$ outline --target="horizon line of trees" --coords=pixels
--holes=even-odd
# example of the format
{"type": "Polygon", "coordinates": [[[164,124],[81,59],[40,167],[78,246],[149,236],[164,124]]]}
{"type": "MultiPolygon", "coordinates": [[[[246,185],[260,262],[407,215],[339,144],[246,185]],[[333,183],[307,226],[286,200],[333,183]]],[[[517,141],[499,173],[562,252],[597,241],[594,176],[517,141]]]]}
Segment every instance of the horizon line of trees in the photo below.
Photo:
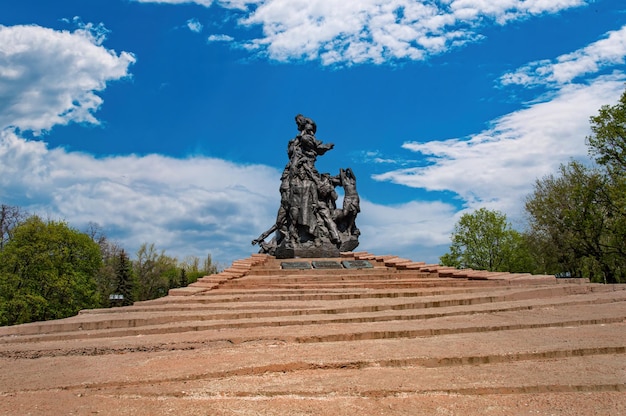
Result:
{"type": "Polygon", "coordinates": [[[597,115],[590,118],[591,135],[586,138],[589,154],[595,163],[588,165],[575,161],[561,165],[558,172],[536,180],[533,191],[524,201],[528,222],[525,232],[519,232],[513,229],[503,213],[482,208],[463,215],[457,223],[451,236],[452,244],[449,252],[440,257],[441,264],[450,266],[494,271],[527,272],[538,274],[553,274],[560,277],[587,277],[593,282],[608,283],[626,283],[626,90],[616,105],[603,105],[597,115]]]}
{"type": "Polygon", "coordinates": [[[156,248],[154,243],[143,243],[132,260],[125,249],[108,238],[97,224],[90,223],[86,232],[75,230],[64,221],[44,220],[36,215],[29,215],[20,208],[2,204],[0,210],[0,325],[11,325],[73,316],[82,309],[130,305],[136,301],[153,299],[167,295],[169,289],[186,286],[203,276],[218,273],[218,268],[209,254],[203,259],[193,256],[188,256],[180,260],[156,248]]]}

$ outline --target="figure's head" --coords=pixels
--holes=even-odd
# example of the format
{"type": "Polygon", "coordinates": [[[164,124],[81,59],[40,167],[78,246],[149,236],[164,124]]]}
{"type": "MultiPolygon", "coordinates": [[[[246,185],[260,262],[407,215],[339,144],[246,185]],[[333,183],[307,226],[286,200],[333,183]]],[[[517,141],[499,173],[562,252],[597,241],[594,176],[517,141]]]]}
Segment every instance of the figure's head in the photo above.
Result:
{"type": "Polygon", "coordinates": [[[311,119],[300,114],[298,114],[295,118],[298,129],[301,132],[309,133],[314,134],[316,133],[316,123],[311,119]]]}

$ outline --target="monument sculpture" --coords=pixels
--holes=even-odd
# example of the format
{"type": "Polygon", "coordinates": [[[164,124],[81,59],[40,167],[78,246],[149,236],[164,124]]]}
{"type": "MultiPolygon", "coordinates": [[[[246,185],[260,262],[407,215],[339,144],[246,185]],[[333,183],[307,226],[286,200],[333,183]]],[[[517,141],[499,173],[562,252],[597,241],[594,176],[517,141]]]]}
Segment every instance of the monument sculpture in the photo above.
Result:
{"type": "Polygon", "coordinates": [[[350,168],[340,169],[338,175],[333,176],[329,173],[319,173],[315,166],[316,159],[335,147],[333,143],[324,143],[315,137],[317,126],[313,120],[298,113],[295,119],[299,133],[288,143],[287,152],[289,159],[281,176],[280,191],[281,200],[275,223],[251,243],[260,246],[260,252],[283,258],[310,257],[314,258],[339,256],[340,252],[351,251],[358,246],[358,238],[360,232],[355,223],[356,217],[360,211],[359,198],[356,188],[356,177],[350,168]],[[335,188],[339,186],[344,190],[343,207],[337,208],[336,203],[338,196],[335,188]],[[265,241],[273,232],[274,236],[267,242],[265,241]]]}

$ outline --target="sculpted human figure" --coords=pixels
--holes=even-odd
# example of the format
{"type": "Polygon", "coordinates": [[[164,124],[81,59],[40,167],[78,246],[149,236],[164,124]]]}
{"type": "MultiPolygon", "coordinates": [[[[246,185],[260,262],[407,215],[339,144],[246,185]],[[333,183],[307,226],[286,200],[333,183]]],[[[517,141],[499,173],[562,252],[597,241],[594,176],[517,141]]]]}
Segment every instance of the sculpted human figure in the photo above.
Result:
{"type": "Polygon", "coordinates": [[[335,222],[333,218],[333,214],[336,208],[336,201],[338,197],[333,184],[330,174],[325,173],[321,175],[318,190],[318,207],[317,212],[319,219],[320,228],[325,229],[327,232],[331,241],[335,243],[340,243],[341,241],[340,235],[335,222]]]}
{"type": "Polygon", "coordinates": [[[342,210],[338,218],[346,221],[346,228],[349,234],[359,235],[360,231],[356,228],[355,223],[356,216],[360,211],[360,199],[356,187],[356,178],[350,167],[346,169],[340,169],[340,181],[344,191],[344,198],[342,210]]]}
{"type": "Polygon", "coordinates": [[[315,122],[311,119],[298,114],[296,117],[296,123],[300,132],[296,139],[299,139],[299,145],[304,156],[309,164],[313,167],[317,157],[322,155],[334,148],[334,143],[328,143],[326,144],[315,138],[316,128],[317,130],[315,122]]]}
{"type": "Polygon", "coordinates": [[[290,216],[295,222],[297,227],[299,227],[310,234],[315,235],[317,224],[315,213],[318,205],[318,195],[316,183],[313,176],[304,168],[298,170],[298,173],[292,178],[290,192],[291,190],[290,201],[290,216]]]}

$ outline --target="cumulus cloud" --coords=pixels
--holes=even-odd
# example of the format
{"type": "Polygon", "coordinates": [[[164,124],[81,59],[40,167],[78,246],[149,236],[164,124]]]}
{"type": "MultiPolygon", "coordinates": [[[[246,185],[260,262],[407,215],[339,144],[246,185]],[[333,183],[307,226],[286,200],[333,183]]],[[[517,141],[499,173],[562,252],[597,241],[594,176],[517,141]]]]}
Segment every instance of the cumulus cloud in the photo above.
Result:
{"type": "Polygon", "coordinates": [[[325,65],[339,64],[376,63],[398,60],[423,60],[434,54],[439,54],[482,38],[480,28],[491,23],[503,25],[509,22],[547,13],[553,13],[587,4],[586,0],[509,0],[505,1],[459,0],[436,2],[425,0],[362,0],[358,1],[326,0],[293,1],[273,0],[197,0],[193,1],[175,0],[136,0],[147,3],[194,3],[206,6],[217,4],[228,9],[238,9],[239,23],[245,27],[262,27],[263,36],[255,39],[236,39],[248,50],[258,52],[278,61],[303,60],[318,60],[325,65]]]}
{"type": "MultiPolygon", "coordinates": [[[[452,47],[459,46],[482,37],[477,29],[486,18],[500,23],[534,14],[553,11],[555,6],[538,4],[532,9],[523,1],[492,2],[460,0],[442,4],[428,1],[400,0],[383,1],[375,0],[352,2],[329,0],[315,0],[304,3],[296,2],[268,1],[261,4],[248,16],[240,22],[245,25],[262,25],[265,37],[251,41],[248,47],[264,49],[272,59],[283,61],[294,59],[318,59],[325,64],[373,62],[377,63],[398,59],[423,60],[429,55],[441,53],[452,47]]],[[[561,1],[559,9],[581,5],[580,1],[561,1]]]]}
{"type": "Polygon", "coordinates": [[[574,52],[562,55],[553,60],[543,60],[532,62],[512,72],[503,75],[499,81],[504,85],[515,85],[529,86],[549,84],[557,85],[570,83],[576,79],[585,75],[595,73],[605,68],[624,64],[626,55],[626,25],[618,30],[608,32],[604,38],[574,52]]]}
{"type": "Polygon", "coordinates": [[[102,42],[106,33],[101,26],[86,24],[73,32],[65,31],[58,31],[38,26],[0,26],[0,128],[11,126],[38,133],[55,125],[62,125],[74,122],[99,123],[93,114],[102,105],[102,99],[96,94],[105,88],[107,82],[129,76],[128,68],[136,59],[131,53],[125,52],[117,53],[102,46],[102,42]]]}
{"type": "Polygon", "coordinates": [[[209,252],[217,259],[233,259],[247,256],[254,251],[249,241],[272,224],[279,203],[278,188],[280,172],[270,167],[257,165],[238,165],[219,159],[200,157],[178,159],[157,155],[138,156],[132,155],[97,158],[87,154],[67,151],[60,148],[49,149],[43,141],[26,141],[9,128],[0,133],[0,198],[5,203],[14,204],[44,215],[68,219],[74,227],[84,227],[90,222],[96,222],[102,226],[109,237],[119,241],[129,250],[137,249],[142,242],[152,242],[172,255],[191,255],[204,256],[209,252]]]}

